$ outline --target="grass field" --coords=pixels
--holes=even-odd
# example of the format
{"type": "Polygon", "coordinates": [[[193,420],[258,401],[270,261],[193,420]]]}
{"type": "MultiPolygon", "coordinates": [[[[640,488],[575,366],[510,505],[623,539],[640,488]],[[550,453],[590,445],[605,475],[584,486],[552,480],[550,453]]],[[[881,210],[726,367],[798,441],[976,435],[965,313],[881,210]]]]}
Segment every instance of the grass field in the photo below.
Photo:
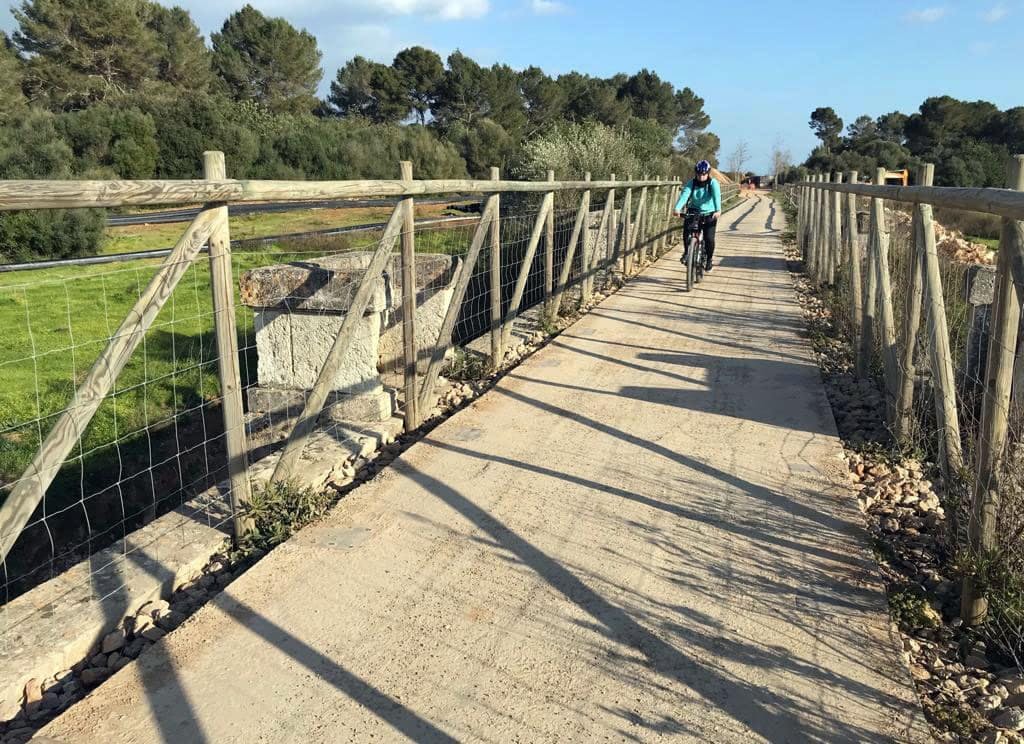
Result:
{"type": "MultiPolygon", "coordinates": [[[[116,264],[51,268],[0,274],[0,320],[5,331],[0,337],[0,371],[6,384],[0,390],[0,483],[8,482],[22,472],[51,423],[48,418],[68,405],[76,387],[160,265],[159,258],[116,264]]],[[[202,258],[191,267],[118,380],[118,391],[103,405],[83,439],[82,455],[111,442],[121,441],[181,411],[188,411],[219,395],[212,329],[213,322],[208,263],[202,258]]],[[[232,238],[240,239],[342,227],[387,221],[389,208],[356,208],[352,209],[321,209],[237,216],[231,219],[232,238]]],[[[235,251],[232,264],[236,275],[257,266],[372,246],[376,235],[369,233],[235,251]]],[[[185,224],[151,225],[109,228],[104,254],[163,248],[173,245],[185,229],[185,224]]],[[[251,345],[252,310],[237,307],[240,346],[251,345]]],[[[417,208],[417,218],[439,217],[452,212],[446,205],[423,205],[417,208]]],[[[442,239],[434,251],[460,250],[442,239]]],[[[426,240],[420,250],[432,250],[426,240]]]]}
{"type": "MultiPolygon", "coordinates": [[[[237,215],[230,218],[231,238],[237,240],[314,231],[386,222],[392,211],[390,207],[368,207],[364,208],[324,209],[307,209],[284,212],[272,212],[237,215]]],[[[171,247],[184,231],[186,223],[108,227],[99,252],[103,255],[109,255],[171,247]]],[[[416,212],[418,218],[430,218],[459,213],[448,205],[440,204],[417,205],[416,212]]]]}

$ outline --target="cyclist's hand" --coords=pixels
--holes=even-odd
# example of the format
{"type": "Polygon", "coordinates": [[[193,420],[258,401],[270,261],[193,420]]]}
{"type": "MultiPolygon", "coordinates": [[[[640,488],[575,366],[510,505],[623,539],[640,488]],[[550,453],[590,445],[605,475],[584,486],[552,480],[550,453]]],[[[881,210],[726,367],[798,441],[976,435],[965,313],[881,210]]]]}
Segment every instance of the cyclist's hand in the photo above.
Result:
{"type": "Polygon", "coordinates": [[[678,211],[674,211],[674,213],[675,217],[680,218],[682,217],[682,212],[678,211]]]}
{"type": "Polygon", "coordinates": [[[721,213],[720,211],[717,211],[712,214],[712,219],[716,220],[720,217],[721,213]]]}

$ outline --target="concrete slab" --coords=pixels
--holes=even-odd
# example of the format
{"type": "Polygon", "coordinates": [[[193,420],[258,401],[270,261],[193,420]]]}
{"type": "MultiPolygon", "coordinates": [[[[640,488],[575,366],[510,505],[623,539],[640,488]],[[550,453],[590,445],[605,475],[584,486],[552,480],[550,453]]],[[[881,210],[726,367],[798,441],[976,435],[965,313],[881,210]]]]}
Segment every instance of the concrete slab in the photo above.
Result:
{"type": "Polygon", "coordinates": [[[564,741],[865,742],[929,740],[908,675],[900,665],[875,567],[839,467],[839,441],[776,236],[781,219],[763,199],[720,225],[720,264],[694,293],[682,293],[683,275],[675,253],[655,265],[407,452],[375,480],[353,492],[324,520],[277,549],[185,624],[41,732],[58,740],[120,742],[431,741],[564,741]]]}

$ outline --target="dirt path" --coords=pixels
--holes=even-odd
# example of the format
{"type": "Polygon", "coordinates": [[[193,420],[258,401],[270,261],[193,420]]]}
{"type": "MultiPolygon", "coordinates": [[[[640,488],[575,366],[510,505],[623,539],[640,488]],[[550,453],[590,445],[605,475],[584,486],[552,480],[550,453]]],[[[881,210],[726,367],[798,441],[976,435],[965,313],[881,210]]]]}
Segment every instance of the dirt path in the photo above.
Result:
{"type": "Polygon", "coordinates": [[[681,293],[682,267],[672,254],[618,293],[343,502],[328,519],[276,550],[174,633],[45,730],[59,740],[119,742],[442,741],[565,741],[858,742],[927,739],[908,676],[901,667],[852,497],[842,490],[835,430],[777,238],[782,218],[762,196],[722,218],[719,265],[694,294],[681,293]]]}

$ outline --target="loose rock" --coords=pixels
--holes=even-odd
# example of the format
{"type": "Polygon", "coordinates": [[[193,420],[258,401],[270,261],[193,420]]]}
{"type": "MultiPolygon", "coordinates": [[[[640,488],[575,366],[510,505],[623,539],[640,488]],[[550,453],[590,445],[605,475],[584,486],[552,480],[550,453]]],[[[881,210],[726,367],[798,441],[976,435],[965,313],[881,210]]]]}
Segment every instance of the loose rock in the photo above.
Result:
{"type": "Polygon", "coordinates": [[[107,654],[120,649],[125,646],[127,639],[126,632],[122,629],[118,629],[106,635],[103,640],[102,645],[102,653],[107,654]]]}
{"type": "Polygon", "coordinates": [[[996,727],[1012,731],[1019,731],[1024,730],[1024,709],[1013,707],[1005,710],[995,718],[993,719],[993,723],[996,727]]]}
{"type": "Polygon", "coordinates": [[[31,678],[25,685],[24,690],[24,702],[27,704],[35,703],[40,701],[43,695],[42,686],[39,680],[35,678],[31,678]]]}
{"type": "Polygon", "coordinates": [[[111,670],[106,668],[88,668],[82,672],[81,677],[82,683],[87,686],[94,686],[111,675],[111,670]]]}
{"type": "Polygon", "coordinates": [[[166,636],[166,632],[159,627],[151,627],[145,631],[142,635],[145,639],[155,643],[166,636]]]}

